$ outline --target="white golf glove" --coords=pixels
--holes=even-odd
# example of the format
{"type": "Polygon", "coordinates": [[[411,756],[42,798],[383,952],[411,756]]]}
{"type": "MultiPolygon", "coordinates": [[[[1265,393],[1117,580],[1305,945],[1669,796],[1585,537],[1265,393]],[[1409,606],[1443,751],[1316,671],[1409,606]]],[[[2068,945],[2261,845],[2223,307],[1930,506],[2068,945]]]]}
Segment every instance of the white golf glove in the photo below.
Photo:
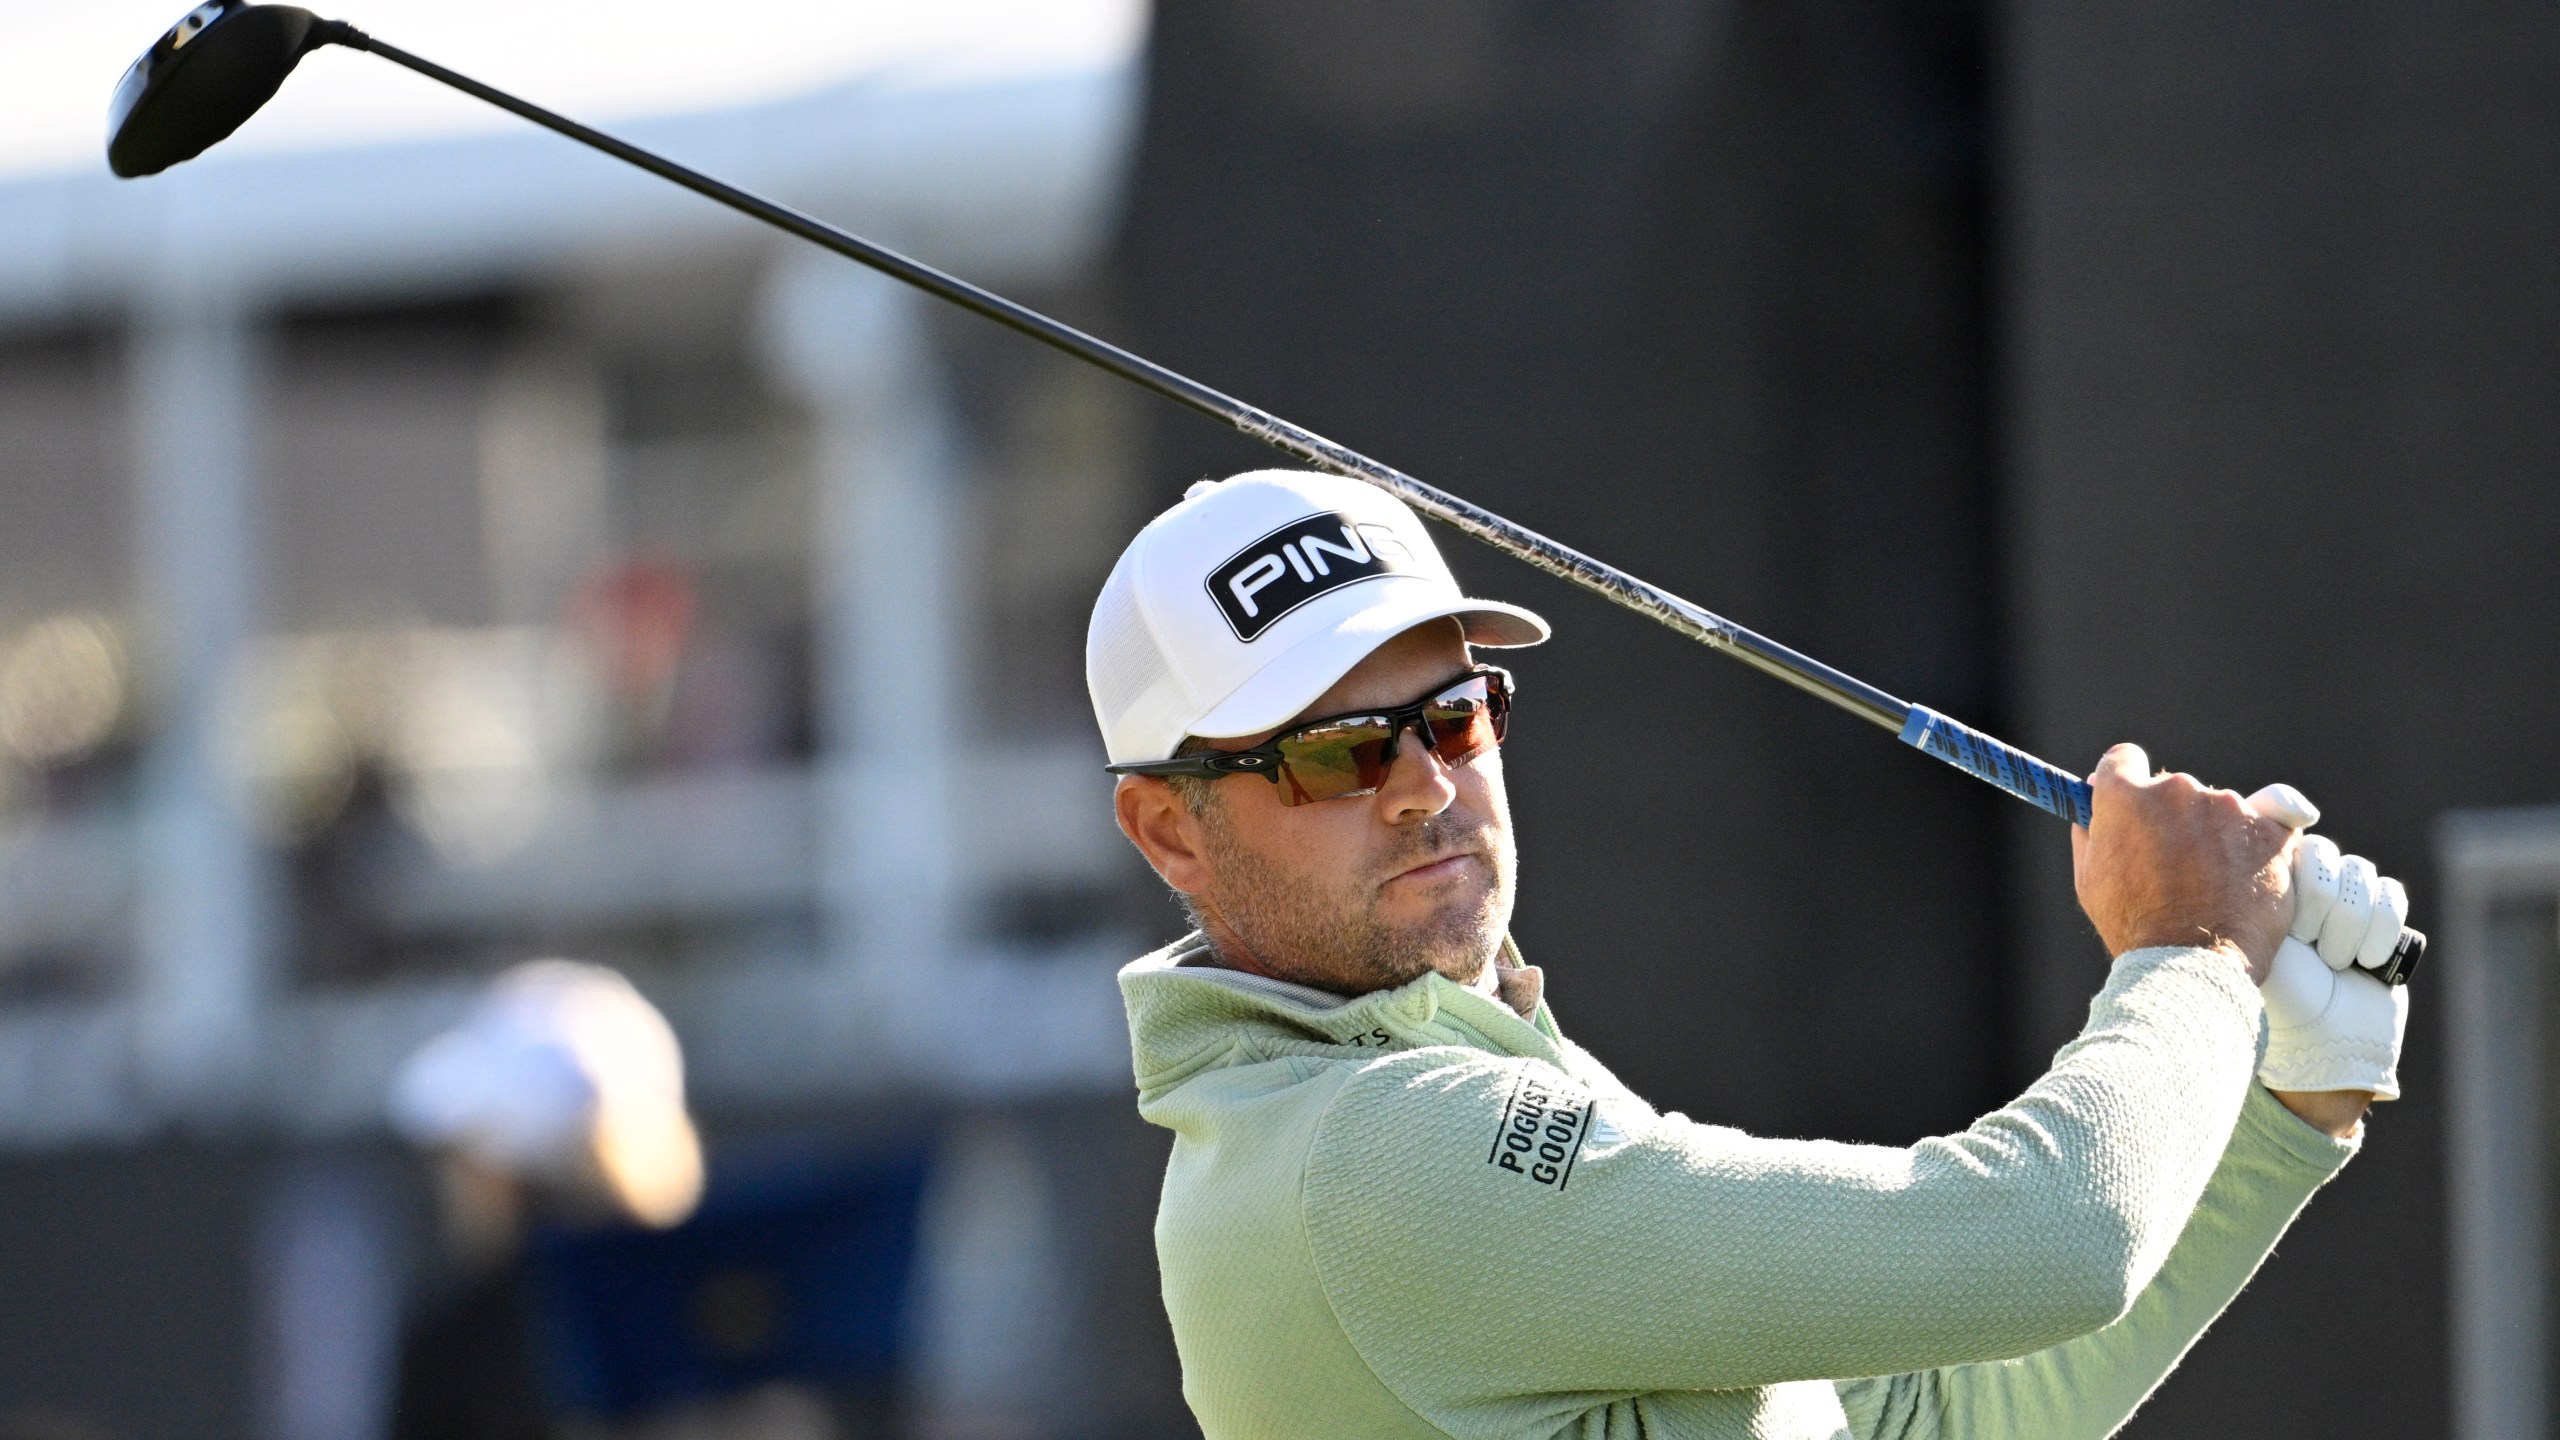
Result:
{"type": "MultiPolygon", "coordinates": [[[[2396,1066],[2408,1019],[2408,987],[2387,985],[2368,971],[2387,963],[2408,915],[2407,892],[2398,880],[2382,876],[2364,857],[2344,856],[2328,838],[2306,834],[2298,846],[2293,877],[2294,917],[2262,990],[2271,1036],[2257,1076],[2270,1089],[2286,1091],[2369,1091],[2380,1101],[2401,1095],[2396,1066]]],[[[2289,786],[2271,786],[2249,798],[2253,809],[2299,829],[2317,821],[2318,811],[2289,786]]]]}

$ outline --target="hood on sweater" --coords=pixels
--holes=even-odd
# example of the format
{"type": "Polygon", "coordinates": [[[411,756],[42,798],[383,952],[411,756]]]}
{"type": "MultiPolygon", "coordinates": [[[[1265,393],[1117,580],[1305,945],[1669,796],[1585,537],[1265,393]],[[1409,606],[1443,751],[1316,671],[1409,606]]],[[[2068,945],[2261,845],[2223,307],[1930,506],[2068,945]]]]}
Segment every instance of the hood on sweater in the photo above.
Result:
{"type": "Polygon", "coordinates": [[[1537,970],[1517,964],[1517,951],[1504,941],[1503,994],[1528,1003],[1529,1015],[1434,972],[1397,987],[1350,997],[1218,966],[1202,936],[1197,931],[1124,967],[1118,976],[1129,1018],[1135,1077],[1142,1105],[1204,1071],[1291,1056],[1340,1059],[1440,1044],[1560,1062],[1562,1038],[1541,998],[1537,970]]]}

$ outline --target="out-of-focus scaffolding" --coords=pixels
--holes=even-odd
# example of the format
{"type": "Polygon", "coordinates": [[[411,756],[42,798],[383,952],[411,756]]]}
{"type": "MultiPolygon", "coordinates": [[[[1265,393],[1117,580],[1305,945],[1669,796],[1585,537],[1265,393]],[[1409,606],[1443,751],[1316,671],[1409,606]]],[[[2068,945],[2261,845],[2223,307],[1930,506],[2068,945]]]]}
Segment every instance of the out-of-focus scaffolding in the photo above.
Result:
{"type": "Polygon", "coordinates": [[[2452,1345],[2456,1440],[2542,1440],[2554,1434],[2553,1230],[2554,1084],[2560,1082],[2560,807],[2456,812],[2441,821],[2436,849],[2443,883],[2444,1033],[2452,1102],[2446,1190],[2451,1208],[2452,1345]]]}
{"type": "MultiPolygon", "coordinates": [[[[112,992],[0,1006],[0,1144],[49,1144],[145,1133],[173,1121],[251,1121],[311,1135],[372,1123],[391,1064],[457,1013],[469,978],[419,973],[316,988],[294,984],[281,959],[287,880],[249,792],[290,745],[242,739],[244,688],[337,642],[264,633],[276,500],[260,493],[280,315],[561,288],[585,275],[724,266],[753,274],[743,324],[764,385],[806,414],[809,744],[805,763],[588,777],[571,786],[471,753],[419,762],[454,783],[425,791],[424,826],[496,824],[500,851],[419,845],[368,867],[354,892],[384,933],[544,934],[779,910],[809,917],[793,934],[663,978],[656,989],[688,1039],[705,1103],[787,1104],[885,1092],[987,1097],[1125,1084],[1125,1045],[1108,970],[1131,951],[1127,934],[991,940],[982,911],[1005,892],[1107,887],[1126,876],[1086,748],[1067,736],[984,735],[974,722],[969,608],[980,591],[958,403],[927,319],[910,296],[844,262],[809,256],[673,188],[543,135],[526,132],[311,153],[218,156],[141,184],[74,175],[0,185],[0,328],[95,327],[120,334],[133,475],[133,643],[148,713],[128,802],[16,826],[0,853],[0,951],[106,934],[130,955],[112,992]]],[[[1133,75],[1117,68],[935,88],[864,82],[765,106],[628,126],[634,138],[989,283],[1030,288],[1076,284],[1106,238],[1135,103],[1133,75]]],[[[411,629],[403,674],[481,667],[480,699],[555,720],[540,629],[503,614],[464,636],[411,629]]],[[[544,523],[489,496],[490,554],[544,523]]],[[[467,736],[475,718],[411,711],[409,731],[467,736]]],[[[530,461],[550,477],[598,462],[563,451],[530,461]]],[[[438,703],[415,689],[391,708],[438,703]]]]}

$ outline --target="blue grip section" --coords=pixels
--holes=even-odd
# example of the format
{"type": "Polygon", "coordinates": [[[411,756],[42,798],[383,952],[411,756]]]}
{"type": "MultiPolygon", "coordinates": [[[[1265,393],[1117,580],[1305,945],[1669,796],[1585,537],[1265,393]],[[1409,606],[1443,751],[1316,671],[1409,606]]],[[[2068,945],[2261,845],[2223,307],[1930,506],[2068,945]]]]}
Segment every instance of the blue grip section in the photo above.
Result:
{"type": "Polygon", "coordinates": [[[1901,740],[2048,812],[2084,826],[2090,822],[2091,790],[2085,781],[1925,707],[1912,705],[1900,736],[1901,740]]]}

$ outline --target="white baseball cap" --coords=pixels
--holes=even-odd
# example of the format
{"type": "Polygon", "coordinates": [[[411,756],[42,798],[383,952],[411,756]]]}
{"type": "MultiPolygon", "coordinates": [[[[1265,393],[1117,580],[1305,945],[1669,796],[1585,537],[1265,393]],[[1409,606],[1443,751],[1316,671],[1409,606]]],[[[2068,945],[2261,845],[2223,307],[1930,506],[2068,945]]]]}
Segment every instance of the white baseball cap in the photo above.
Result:
{"type": "Polygon", "coordinates": [[[1419,516],[1392,495],[1363,482],[1315,472],[1264,469],[1197,485],[1140,531],[1119,558],[1095,603],[1085,657],[1088,687],[1111,764],[1170,759],[1186,737],[1234,737],[1275,729],[1297,715],[1377,647],[1418,623],[1446,616],[1461,620],[1469,643],[1490,647],[1528,646],[1548,639],[1548,623],[1525,608],[1464,597],[1419,516]]]}
{"type": "Polygon", "coordinates": [[[500,1173],[523,1179],[581,1180],[589,1170],[632,1217],[656,1227],[676,1223],[689,1214],[702,1193],[703,1169],[699,1139],[685,1107],[682,1052],[669,1022],[623,976],[607,968],[554,958],[520,964],[493,980],[461,1022],[407,1058],[395,1075],[387,1107],[394,1129],[418,1144],[455,1147],[500,1173]]]}

